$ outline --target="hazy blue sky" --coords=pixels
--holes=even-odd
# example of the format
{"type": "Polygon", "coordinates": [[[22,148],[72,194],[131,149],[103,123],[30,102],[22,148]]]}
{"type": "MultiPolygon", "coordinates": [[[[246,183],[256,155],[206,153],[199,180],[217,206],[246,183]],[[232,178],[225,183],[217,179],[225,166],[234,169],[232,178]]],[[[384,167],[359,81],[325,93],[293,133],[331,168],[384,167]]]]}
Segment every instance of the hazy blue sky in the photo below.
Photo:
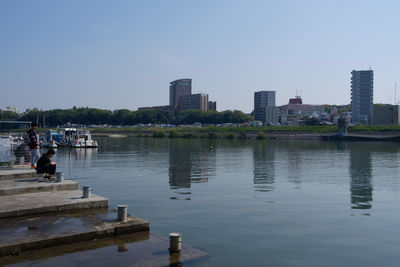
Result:
{"type": "Polygon", "coordinates": [[[143,106],[168,104],[169,82],[181,78],[193,78],[193,92],[204,92],[217,102],[218,110],[237,109],[249,112],[253,109],[253,92],[261,90],[277,90],[277,104],[284,104],[301,89],[304,103],[350,104],[350,73],[352,69],[367,69],[371,66],[375,73],[374,103],[387,103],[394,98],[394,84],[396,79],[400,85],[400,1],[298,1],[221,1],[217,0],[179,1],[168,0],[118,1],[81,1],[39,1],[0,0],[0,107],[15,105],[21,110],[34,107],[45,109],[85,106],[112,109],[125,108],[132,109],[143,106]]]}

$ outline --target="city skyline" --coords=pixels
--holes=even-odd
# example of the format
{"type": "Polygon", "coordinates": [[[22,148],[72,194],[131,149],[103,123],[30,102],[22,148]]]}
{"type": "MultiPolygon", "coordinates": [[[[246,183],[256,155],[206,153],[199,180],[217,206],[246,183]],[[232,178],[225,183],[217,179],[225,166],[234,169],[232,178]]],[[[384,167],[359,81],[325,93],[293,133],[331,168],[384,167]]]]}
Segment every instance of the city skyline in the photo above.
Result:
{"type": "Polygon", "coordinates": [[[218,103],[218,110],[236,109],[251,113],[253,104],[253,91],[277,91],[276,105],[283,105],[301,89],[304,101],[311,104],[328,104],[345,105],[351,102],[350,71],[374,69],[374,103],[394,103],[394,83],[400,80],[399,56],[397,50],[400,39],[394,34],[397,30],[396,11],[400,6],[396,1],[387,1],[383,4],[370,1],[310,1],[256,1],[249,3],[234,1],[204,1],[196,3],[187,3],[183,1],[153,2],[141,2],[121,1],[114,3],[106,1],[76,1],[60,2],[46,1],[34,2],[0,1],[0,49],[1,53],[0,70],[0,107],[15,106],[21,111],[35,107],[42,109],[69,108],[73,106],[86,106],[113,110],[126,108],[135,111],[138,107],[163,105],[168,97],[168,81],[189,77],[197,82],[191,93],[207,93],[218,103]]]}

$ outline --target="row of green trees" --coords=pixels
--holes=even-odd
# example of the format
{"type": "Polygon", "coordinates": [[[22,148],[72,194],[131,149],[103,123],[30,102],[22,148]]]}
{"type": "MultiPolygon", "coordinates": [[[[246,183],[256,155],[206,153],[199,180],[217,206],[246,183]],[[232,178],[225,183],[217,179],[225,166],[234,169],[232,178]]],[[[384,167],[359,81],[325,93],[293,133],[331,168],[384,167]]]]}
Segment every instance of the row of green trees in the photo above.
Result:
{"type": "Polygon", "coordinates": [[[57,109],[44,111],[34,110],[30,110],[22,115],[8,111],[0,112],[0,120],[11,120],[34,121],[38,120],[42,125],[44,117],[47,126],[53,126],[62,125],[69,122],[73,124],[92,125],[100,125],[104,124],[115,125],[133,125],[141,123],[146,124],[150,123],[154,124],[156,123],[173,124],[177,125],[184,124],[191,124],[197,122],[209,124],[232,123],[241,123],[253,120],[252,116],[236,110],[232,111],[228,110],[223,112],[211,111],[190,110],[177,113],[173,112],[167,112],[152,110],[131,111],[127,109],[123,109],[112,111],[102,109],[88,108],[74,108],[70,109],[57,109]]]}

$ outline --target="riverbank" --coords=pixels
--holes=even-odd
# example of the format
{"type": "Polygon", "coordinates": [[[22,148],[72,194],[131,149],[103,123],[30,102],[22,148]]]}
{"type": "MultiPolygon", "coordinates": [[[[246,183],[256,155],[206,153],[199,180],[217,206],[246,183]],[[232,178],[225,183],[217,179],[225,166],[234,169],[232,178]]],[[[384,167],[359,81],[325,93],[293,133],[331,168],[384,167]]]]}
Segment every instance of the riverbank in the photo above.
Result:
{"type": "MultiPolygon", "coordinates": [[[[321,139],[321,135],[331,135],[336,133],[338,127],[332,126],[281,126],[277,127],[186,127],[164,128],[100,128],[91,130],[93,136],[106,136],[115,138],[131,136],[140,137],[171,138],[207,138],[211,139],[215,138],[234,139],[257,139],[261,140],[263,139],[298,140],[317,140],[321,139]]],[[[392,126],[356,126],[349,129],[349,134],[359,134],[374,137],[400,136],[400,127],[392,126]]]]}
{"type": "MultiPolygon", "coordinates": [[[[333,135],[338,131],[336,126],[319,126],[278,126],[256,127],[175,127],[171,128],[161,127],[144,127],[140,128],[136,127],[112,128],[88,128],[94,137],[99,136],[105,136],[113,138],[118,138],[131,136],[138,137],[173,138],[207,138],[212,139],[216,138],[231,139],[261,139],[302,140],[320,140],[322,135],[333,135]]],[[[389,125],[379,126],[370,126],[356,125],[348,129],[348,134],[367,135],[365,136],[377,137],[400,136],[400,126],[389,125]]],[[[12,130],[6,133],[3,129],[3,134],[10,135],[19,135],[24,134],[25,130],[12,130]]],[[[39,134],[44,135],[47,129],[40,129],[39,134]]]]}

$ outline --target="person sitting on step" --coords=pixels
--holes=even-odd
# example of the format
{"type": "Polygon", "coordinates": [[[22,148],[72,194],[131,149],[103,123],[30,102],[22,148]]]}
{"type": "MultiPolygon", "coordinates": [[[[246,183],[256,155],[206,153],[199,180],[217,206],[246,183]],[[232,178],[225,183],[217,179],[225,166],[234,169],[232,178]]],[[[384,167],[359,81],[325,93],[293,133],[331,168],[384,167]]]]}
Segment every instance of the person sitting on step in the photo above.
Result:
{"type": "Polygon", "coordinates": [[[55,151],[53,149],[49,149],[48,151],[41,156],[37,163],[37,169],[36,169],[38,174],[45,174],[44,178],[46,179],[53,180],[55,179],[54,176],[56,172],[56,163],[51,160],[51,158],[55,155],[55,151]]]}

